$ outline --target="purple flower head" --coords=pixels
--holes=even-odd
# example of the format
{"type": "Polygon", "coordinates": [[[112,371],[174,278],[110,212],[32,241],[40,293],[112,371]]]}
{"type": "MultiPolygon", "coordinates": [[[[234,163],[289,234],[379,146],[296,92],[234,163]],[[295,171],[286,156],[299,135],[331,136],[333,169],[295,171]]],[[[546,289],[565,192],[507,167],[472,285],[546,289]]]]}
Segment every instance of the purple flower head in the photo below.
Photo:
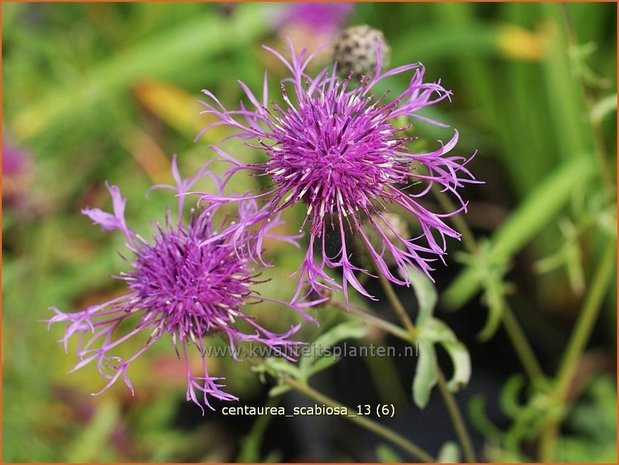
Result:
{"type": "MultiPolygon", "coordinates": [[[[211,92],[205,90],[204,113],[215,116],[217,120],[203,129],[200,135],[215,126],[225,125],[233,130],[233,137],[245,140],[249,146],[264,152],[266,162],[243,164],[219,147],[213,149],[232,165],[227,176],[246,170],[270,178],[271,186],[264,192],[247,194],[246,198],[262,199],[263,204],[257,213],[245,226],[265,221],[294,204],[303,203],[306,208],[306,219],[302,227],[309,223],[309,247],[299,271],[300,279],[295,299],[300,298],[307,287],[316,292],[341,289],[348,300],[348,284],[367,297],[372,297],[357,279],[357,272],[371,274],[351,258],[350,236],[356,236],[364,245],[381,273],[397,285],[410,285],[406,266],[413,265],[428,274],[432,271],[431,262],[446,253],[446,237],[459,238],[460,234],[445,223],[444,218],[465,209],[466,205],[457,190],[467,183],[476,181],[466,167],[467,158],[448,155],[459,139],[457,130],[446,144],[439,142],[434,150],[419,153],[413,150],[415,138],[407,135],[406,119],[412,118],[447,127],[418,114],[419,110],[450,97],[451,93],[438,83],[424,82],[424,67],[418,63],[405,65],[383,72],[381,48],[376,43],[377,67],[374,76],[364,77],[356,87],[350,79],[339,79],[335,70],[324,70],[311,77],[305,71],[313,56],[303,51],[297,55],[290,44],[291,61],[266,46],[290,71],[291,76],[281,81],[281,93],[286,105],[268,104],[266,75],[262,99],[258,99],[245,84],[239,82],[252,106],[247,108],[243,102],[238,110],[227,110],[211,92]],[[454,195],[461,206],[456,212],[441,214],[430,211],[421,201],[433,185],[454,195]],[[390,223],[387,213],[393,207],[405,211],[421,233],[415,237],[403,237],[390,223]],[[372,90],[387,78],[411,71],[407,85],[399,95],[389,99],[387,92],[377,98],[372,90]],[[328,274],[326,269],[341,269],[341,284],[328,274]],[[368,226],[374,228],[379,240],[370,240],[366,232],[368,226]],[[399,273],[392,273],[387,262],[394,263],[399,273]],[[333,237],[338,245],[336,252],[331,252],[333,237]]],[[[204,199],[226,199],[206,194],[204,199]]]]}
{"type": "Polygon", "coordinates": [[[353,8],[353,3],[330,3],[300,2],[286,5],[285,9],[280,20],[280,27],[300,26],[308,29],[316,33],[322,33],[333,34],[338,32],[343,23],[351,12],[353,8]]]}
{"type": "MultiPolygon", "coordinates": [[[[127,370],[131,363],[167,333],[177,353],[184,361],[187,380],[187,398],[200,406],[210,406],[209,397],[229,401],[237,398],[222,390],[221,378],[210,376],[207,368],[205,337],[216,334],[225,335],[234,357],[238,356],[236,344],[242,342],[262,344],[272,349],[275,354],[290,358],[290,346],[298,343],[289,339],[299,328],[299,324],[283,334],[269,332],[243,311],[244,305],[265,301],[289,305],[282,302],[258,295],[252,288],[258,283],[257,274],[249,253],[252,238],[249,232],[234,236],[227,233],[227,219],[221,224],[220,235],[213,229],[217,206],[210,206],[199,212],[193,210],[186,225],[182,217],[185,195],[197,180],[206,175],[210,176],[221,186],[215,176],[202,168],[192,179],[181,179],[174,158],[173,173],[178,186],[154,186],[174,190],[178,199],[178,220],[174,221],[167,215],[165,226],[156,226],[153,240],[149,243],[126,225],[124,214],[126,201],[116,186],[107,186],[113,201],[113,213],[88,208],[82,212],[105,230],[118,230],[125,236],[127,247],[134,255],[131,271],[121,273],[117,278],[126,284],[126,292],[118,297],[76,313],[64,313],[54,307],[55,314],[48,323],[64,322],[68,327],[61,341],[67,350],[70,337],[79,334],[78,361],[72,372],[94,362],[99,372],[108,382],[98,394],[108,389],[121,377],[133,393],[127,370]],[[144,346],[128,358],[120,358],[116,349],[130,339],[139,337],[145,340],[144,346]],[[199,353],[202,359],[202,370],[197,376],[190,368],[190,349],[199,353]],[[126,319],[134,322],[129,331],[120,335],[128,323],[126,319]]],[[[248,221],[243,215],[256,214],[255,202],[242,203],[239,221],[248,221]]],[[[269,237],[269,230],[281,223],[275,218],[267,229],[262,230],[263,237],[269,237]]],[[[296,310],[303,312],[299,305],[296,310]]]]}

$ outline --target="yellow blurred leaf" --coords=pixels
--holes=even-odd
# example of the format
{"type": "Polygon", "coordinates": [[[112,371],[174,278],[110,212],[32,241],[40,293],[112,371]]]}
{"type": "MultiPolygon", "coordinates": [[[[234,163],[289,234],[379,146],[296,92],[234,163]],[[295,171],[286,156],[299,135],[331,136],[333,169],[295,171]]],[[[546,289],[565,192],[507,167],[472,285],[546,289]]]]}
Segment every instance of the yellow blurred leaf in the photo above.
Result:
{"type": "MultiPolygon", "coordinates": [[[[198,101],[199,96],[190,94],[178,87],[166,82],[150,80],[138,83],[134,88],[134,93],[139,102],[149,111],[155,115],[166,124],[183,134],[193,138],[205,126],[216,119],[210,115],[199,115],[203,108],[198,101]]],[[[217,128],[213,128],[205,137],[211,138],[221,132],[217,128]]]]}
{"type": "Polygon", "coordinates": [[[545,28],[541,28],[539,31],[535,32],[530,31],[522,27],[514,25],[507,25],[501,28],[498,37],[498,47],[503,54],[510,58],[525,60],[541,60],[545,54],[545,49],[544,45],[546,33],[545,28]]]}
{"type": "Polygon", "coordinates": [[[135,130],[122,139],[122,143],[127,150],[133,157],[148,176],[153,183],[165,183],[170,182],[170,161],[161,147],[152,136],[136,128],[135,130]]]}

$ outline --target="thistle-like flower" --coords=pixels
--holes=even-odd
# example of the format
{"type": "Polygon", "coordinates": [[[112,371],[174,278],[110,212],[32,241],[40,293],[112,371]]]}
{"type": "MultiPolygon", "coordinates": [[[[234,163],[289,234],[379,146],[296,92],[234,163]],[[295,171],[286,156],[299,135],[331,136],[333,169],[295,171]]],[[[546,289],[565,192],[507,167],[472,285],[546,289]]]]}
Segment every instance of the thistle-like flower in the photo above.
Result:
{"type": "Polygon", "coordinates": [[[331,59],[332,49],[323,47],[323,44],[333,42],[340,32],[344,23],[353,10],[355,4],[342,2],[295,2],[273,7],[273,16],[277,21],[275,29],[278,39],[275,48],[285,50],[287,41],[292,41],[298,49],[305,48],[311,51],[317,50],[314,65],[322,66],[331,59]]]}
{"type": "MultiPolygon", "coordinates": [[[[306,289],[317,292],[340,289],[348,300],[348,284],[362,294],[372,298],[357,278],[357,272],[371,274],[371,270],[364,269],[351,256],[350,235],[357,236],[365,246],[379,272],[397,285],[410,285],[406,266],[415,266],[428,274],[432,271],[431,262],[446,253],[446,237],[459,238],[460,234],[445,223],[443,219],[467,207],[457,190],[475,179],[465,166],[470,158],[448,155],[458,141],[457,130],[446,144],[439,142],[434,150],[417,154],[412,148],[416,139],[408,134],[408,118],[426,121],[443,127],[447,126],[419,115],[418,111],[452,96],[439,82],[424,82],[424,67],[419,63],[409,64],[383,72],[381,46],[376,42],[376,72],[355,84],[351,78],[341,80],[334,69],[325,69],[313,77],[305,71],[313,56],[304,51],[297,55],[290,44],[291,61],[266,46],[290,71],[291,76],[281,81],[281,91],[285,106],[269,103],[267,79],[265,74],[262,99],[258,98],[244,83],[238,81],[252,107],[242,104],[239,110],[227,110],[211,91],[204,90],[203,112],[218,119],[204,128],[198,137],[214,126],[228,126],[233,132],[231,137],[240,139],[267,155],[264,163],[242,163],[217,145],[211,148],[232,165],[228,172],[229,180],[235,173],[246,170],[270,178],[271,184],[265,191],[247,194],[244,198],[260,199],[263,203],[258,212],[240,228],[262,223],[295,204],[305,203],[306,219],[301,228],[309,222],[309,247],[299,271],[300,279],[295,299],[302,299],[306,289]],[[433,185],[454,195],[461,207],[456,211],[446,214],[434,213],[421,203],[433,185]],[[406,211],[420,233],[414,238],[403,237],[391,225],[386,215],[391,206],[406,211]],[[384,80],[408,72],[412,74],[404,90],[390,100],[387,92],[376,98],[373,91],[384,80]],[[341,269],[341,284],[326,273],[326,268],[341,269]],[[380,240],[368,238],[367,227],[374,228],[380,240]],[[339,250],[331,254],[333,234],[339,250]],[[394,263],[399,272],[393,274],[387,263],[394,263]]],[[[207,194],[203,198],[213,201],[230,201],[234,198],[207,194]]]]}
{"type": "Polygon", "coordinates": [[[304,28],[316,34],[324,33],[330,36],[338,33],[343,23],[352,11],[354,4],[342,2],[330,3],[325,2],[321,3],[313,2],[296,2],[286,5],[281,15],[280,22],[280,28],[304,28]]]}
{"type": "MultiPolygon", "coordinates": [[[[261,296],[252,289],[257,282],[257,273],[249,256],[251,234],[237,235],[232,243],[223,223],[224,234],[216,234],[213,219],[218,206],[208,207],[198,213],[193,210],[187,225],[183,221],[183,208],[187,192],[199,178],[209,174],[221,186],[216,176],[203,169],[190,179],[180,178],[175,158],[172,167],[177,186],[154,186],[174,190],[178,199],[178,218],[175,222],[168,213],[165,226],[157,226],[152,242],[146,241],[126,225],[124,213],[126,201],[116,186],[107,186],[113,202],[113,214],[89,207],[82,212],[105,230],[118,230],[125,236],[127,247],[135,257],[131,262],[132,270],[116,276],[126,284],[126,292],[120,296],[76,313],[64,313],[53,307],[56,315],[49,320],[49,324],[62,322],[68,326],[61,341],[67,351],[70,336],[79,335],[77,354],[79,360],[72,372],[92,363],[96,364],[99,372],[108,382],[98,394],[108,390],[121,376],[133,394],[133,388],[127,373],[129,365],[167,333],[177,353],[184,361],[187,380],[186,398],[201,406],[210,406],[209,397],[229,401],[237,398],[222,390],[221,378],[210,376],[207,367],[205,337],[218,334],[226,335],[233,357],[238,357],[237,343],[246,341],[267,346],[275,354],[291,358],[290,346],[298,343],[289,339],[300,327],[294,326],[284,334],[276,334],[265,329],[243,311],[244,305],[264,301],[287,305],[283,302],[261,296]],[[130,339],[145,336],[146,343],[128,359],[118,356],[117,348],[130,339]],[[202,371],[196,376],[190,367],[190,351],[194,347],[202,358],[202,371]],[[123,335],[119,334],[127,324],[127,320],[134,322],[131,329],[123,335]]],[[[255,202],[248,202],[238,209],[241,221],[256,211],[255,202]]],[[[270,228],[279,224],[276,218],[262,234],[268,238],[270,228]]]]}

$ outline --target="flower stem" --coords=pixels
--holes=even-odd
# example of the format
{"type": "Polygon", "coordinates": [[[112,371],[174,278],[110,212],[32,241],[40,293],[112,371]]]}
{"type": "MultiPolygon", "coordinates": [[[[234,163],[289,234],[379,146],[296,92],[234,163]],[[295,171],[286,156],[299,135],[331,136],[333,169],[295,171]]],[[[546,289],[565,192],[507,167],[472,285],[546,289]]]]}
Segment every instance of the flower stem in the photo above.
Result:
{"type": "Polygon", "coordinates": [[[407,342],[411,344],[412,340],[411,335],[400,327],[375,315],[369,313],[357,307],[350,305],[346,305],[345,303],[337,301],[331,301],[332,306],[348,311],[364,320],[370,324],[381,328],[394,336],[407,342]]]}
{"type": "MultiPolygon", "coordinates": [[[[469,462],[475,462],[476,460],[474,451],[470,437],[458,406],[453,395],[447,388],[441,368],[437,364],[436,368],[439,381],[439,389],[444,400],[457,436],[462,448],[465,458],[469,462]]],[[[416,333],[416,328],[401,301],[397,295],[390,281],[379,271],[379,267],[374,263],[375,270],[378,275],[380,283],[390,304],[393,311],[400,320],[406,331],[404,339],[410,344],[414,344],[416,333]]],[[[474,244],[474,239],[469,230],[470,244],[474,244]]],[[[377,319],[382,322],[381,324],[383,328],[387,329],[384,325],[384,320],[377,319]]],[[[399,338],[403,336],[390,331],[399,338]]],[[[447,201],[451,202],[447,196],[443,196],[447,201]]]]}
{"type": "Polygon", "coordinates": [[[451,418],[462,448],[465,460],[472,463],[477,461],[472,443],[460,411],[453,396],[447,387],[446,381],[443,372],[437,364],[436,370],[438,381],[438,386],[451,418]]]}
{"type": "MultiPolygon", "coordinates": [[[[537,359],[519,323],[509,305],[505,299],[501,299],[500,305],[502,306],[502,323],[513,345],[527,375],[533,380],[544,380],[545,376],[537,359]]],[[[472,254],[478,253],[479,247],[473,234],[468,225],[460,215],[452,215],[450,218],[456,228],[460,231],[465,249],[472,254]]],[[[434,195],[444,211],[448,212],[457,210],[455,206],[449,197],[433,185],[432,190],[434,195]]]]}
{"type": "MultiPolygon", "coordinates": [[[[436,368],[439,381],[439,389],[447,407],[450,418],[467,462],[475,462],[476,460],[470,437],[462,417],[461,413],[453,395],[447,388],[441,368],[437,364],[436,368]],[[441,386],[441,379],[442,381],[442,389],[441,386]]],[[[412,345],[414,341],[415,328],[410,319],[403,305],[397,296],[390,282],[378,271],[379,277],[390,302],[395,313],[406,327],[406,321],[410,322],[411,328],[407,328],[412,336],[409,341],[412,345]],[[401,313],[406,316],[406,320],[402,318],[401,313]]]]}
{"type": "Polygon", "coordinates": [[[379,280],[382,287],[393,310],[402,323],[404,327],[410,335],[410,339],[414,339],[416,331],[415,327],[406,310],[402,304],[391,284],[390,281],[379,272],[378,271],[379,280]]]}
{"type": "MultiPolygon", "coordinates": [[[[605,250],[602,261],[593,278],[593,282],[586,298],[558,370],[554,389],[551,395],[556,404],[562,404],[566,399],[579,359],[586,346],[600,311],[605,293],[611,279],[614,270],[615,252],[615,245],[612,239],[605,250]]],[[[560,424],[560,420],[553,420],[547,426],[542,435],[540,446],[540,462],[547,462],[553,459],[554,451],[560,424]]]]}
{"type": "Polygon", "coordinates": [[[503,316],[502,321],[505,329],[523,366],[525,371],[531,380],[544,380],[545,376],[537,359],[531,347],[528,342],[522,329],[504,298],[503,299],[503,316]]]}
{"type": "MultiPolygon", "coordinates": [[[[592,117],[592,111],[594,104],[594,99],[582,78],[580,73],[575,73],[577,78],[589,119],[591,127],[591,131],[593,139],[594,149],[602,183],[606,192],[612,196],[615,190],[611,176],[612,171],[609,166],[607,160],[606,149],[599,122],[592,117]]],[[[579,46],[578,39],[574,26],[571,20],[568,8],[566,4],[560,4],[562,19],[567,38],[569,49],[575,50],[579,46]]]]}
{"type": "MultiPolygon", "coordinates": [[[[357,424],[378,435],[424,462],[435,462],[434,458],[421,448],[399,434],[387,428],[373,420],[364,416],[355,413],[344,416],[350,421],[357,424]]],[[[345,408],[349,411],[353,410],[319,392],[308,385],[289,378],[284,378],[284,382],[300,393],[322,404],[337,408],[345,408]]]]}

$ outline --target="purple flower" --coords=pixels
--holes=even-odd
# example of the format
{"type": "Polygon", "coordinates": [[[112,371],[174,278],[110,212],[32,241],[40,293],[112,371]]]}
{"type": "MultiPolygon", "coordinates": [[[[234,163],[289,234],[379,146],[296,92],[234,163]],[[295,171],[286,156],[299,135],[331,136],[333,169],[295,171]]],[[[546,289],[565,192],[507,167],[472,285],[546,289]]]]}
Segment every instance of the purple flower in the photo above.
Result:
{"type": "Polygon", "coordinates": [[[328,3],[300,2],[287,5],[280,20],[280,27],[300,26],[308,29],[316,33],[321,33],[334,34],[338,32],[341,26],[353,9],[353,3],[328,3]]]}
{"type": "MultiPolygon", "coordinates": [[[[82,212],[105,230],[118,230],[124,235],[128,249],[133,253],[132,270],[115,277],[125,283],[127,289],[123,295],[76,313],[64,313],[53,307],[56,314],[48,323],[66,322],[67,328],[61,341],[67,351],[70,337],[79,334],[78,361],[72,372],[94,362],[99,372],[108,382],[98,394],[102,393],[122,377],[126,385],[134,392],[127,372],[129,365],[166,334],[170,335],[173,346],[184,361],[187,380],[187,399],[202,407],[201,403],[210,407],[208,397],[229,401],[237,398],[222,390],[221,378],[211,376],[207,370],[205,337],[217,334],[226,336],[234,358],[238,356],[236,343],[247,342],[262,344],[273,350],[275,354],[290,358],[290,346],[298,344],[288,338],[299,329],[299,324],[283,334],[271,333],[243,312],[244,305],[265,301],[288,305],[282,302],[259,295],[252,289],[257,282],[257,273],[250,256],[251,233],[247,232],[233,236],[226,233],[226,223],[221,225],[223,234],[215,233],[213,218],[217,212],[217,206],[209,206],[198,213],[193,209],[186,225],[182,219],[185,195],[197,180],[206,175],[210,176],[220,185],[218,179],[204,168],[190,179],[181,179],[175,158],[172,167],[177,186],[154,186],[174,190],[178,199],[178,220],[173,222],[168,213],[164,227],[157,225],[152,242],[148,242],[126,225],[124,214],[126,201],[117,186],[107,186],[113,201],[113,214],[89,207],[82,212]],[[117,348],[130,339],[146,335],[147,340],[140,349],[128,358],[117,356],[117,348]],[[199,353],[202,359],[202,371],[197,375],[190,368],[190,350],[199,353]],[[131,329],[120,335],[128,323],[135,320],[131,329]],[[244,332],[241,327],[249,328],[249,332],[244,332]]],[[[241,204],[239,220],[246,221],[245,215],[256,214],[255,202],[251,201],[241,204]]],[[[268,228],[262,230],[262,237],[269,237],[269,229],[281,223],[275,218],[268,228]]],[[[293,306],[297,310],[303,313],[301,306],[293,306]]]]}
{"type": "MultiPolygon", "coordinates": [[[[252,106],[242,103],[239,110],[227,110],[211,91],[205,90],[204,114],[213,115],[218,119],[204,128],[198,137],[214,126],[227,126],[234,131],[231,137],[244,140],[250,146],[265,153],[266,162],[243,164],[219,147],[212,147],[219,155],[232,164],[227,176],[246,170],[270,178],[271,186],[263,192],[246,194],[245,198],[262,199],[263,204],[257,213],[241,227],[248,227],[268,220],[294,204],[303,203],[306,207],[306,219],[301,228],[309,222],[309,247],[299,271],[300,277],[295,300],[309,287],[310,292],[341,289],[348,300],[348,284],[362,294],[372,298],[357,278],[357,272],[371,274],[351,258],[350,236],[356,236],[364,244],[380,272],[397,285],[410,285],[406,266],[413,265],[428,274],[432,271],[431,261],[446,254],[446,237],[459,238],[460,234],[445,223],[444,218],[465,209],[466,205],[457,190],[475,179],[465,166],[468,160],[460,156],[448,156],[458,140],[457,130],[446,144],[439,141],[435,150],[418,153],[411,147],[416,139],[407,135],[408,126],[401,127],[409,117],[446,127],[442,124],[419,115],[417,111],[450,97],[451,93],[437,83],[424,82],[424,67],[419,63],[409,64],[383,72],[381,47],[376,43],[377,67],[375,76],[364,77],[359,85],[337,77],[336,70],[324,70],[311,77],[305,71],[313,56],[303,51],[297,55],[290,43],[290,62],[275,50],[265,47],[290,70],[291,76],[281,81],[281,92],[286,105],[268,104],[266,75],[261,100],[244,83],[239,82],[252,106]],[[433,185],[454,195],[461,205],[457,211],[446,214],[434,213],[421,203],[433,185]],[[403,237],[388,221],[387,213],[392,206],[407,211],[421,233],[413,238],[403,237]],[[389,101],[387,92],[377,98],[372,91],[386,79],[410,71],[412,75],[405,89],[389,101]],[[327,273],[327,269],[340,269],[343,275],[341,284],[327,273]],[[374,228],[379,237],[379,247],[366,233],[367,227],[374,228]],[[386,260],[395,264],[400,273],[392,273],[386,260]],[[331,254],[333,235],[337,244],[337,251],[331,254]]],[[[207,194],[203,197],[212,201],[228,201],[234,198],[207,194]]]]}

